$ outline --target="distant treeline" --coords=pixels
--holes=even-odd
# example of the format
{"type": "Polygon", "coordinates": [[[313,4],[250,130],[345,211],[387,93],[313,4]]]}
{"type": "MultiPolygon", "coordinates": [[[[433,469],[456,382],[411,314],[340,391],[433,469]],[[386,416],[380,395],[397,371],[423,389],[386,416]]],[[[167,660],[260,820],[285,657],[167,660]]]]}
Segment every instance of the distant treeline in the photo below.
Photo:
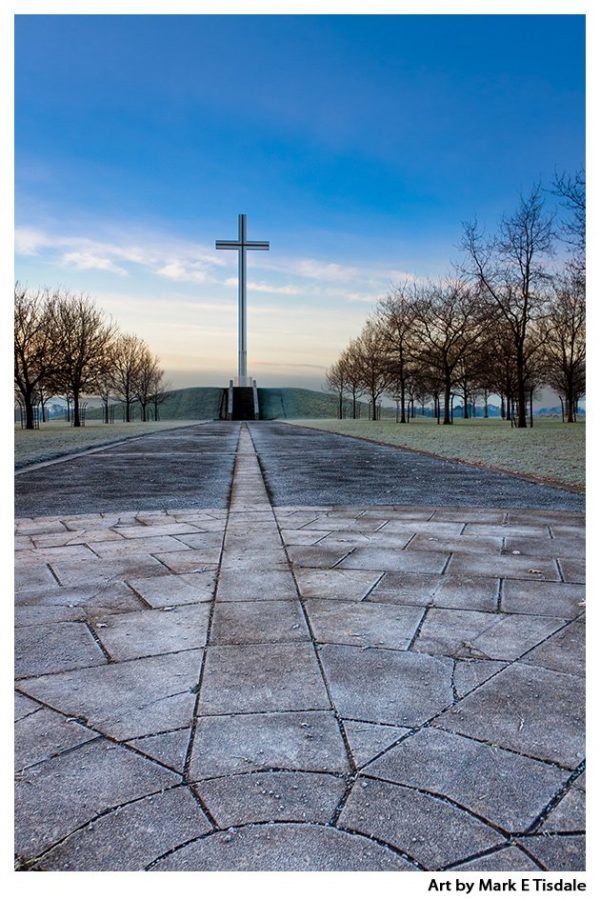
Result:
{"type": "Polygon", "coordinates": [[[52,292],[48,290],[31,291],[17,283],[15,289],[14,333],[15,383],[15,399],[22,414],[24,427],[33,430],[38,409],[45,421],[48,402],[54,397],[64,397],[70,420],[75,427],[82,425],[82,401],[85,396],[98,396],[102,403],[104,420],[108,423],[110,402],[115,399],[123,404],[125,421],[130,421],[134,403],[139,407],[141,418],[145,421],[153,410],[153,418],[158,418],[158,409],[164,398],[166,387],[160,361],[143,340],[132,334],[122,334],[88,296],[57,290],[52,292]]]}
{"type": "Polygon", "coordinates": [[[371,418],[378,418],[381,398],[386,395],[398,400],[399,422],[406,423],[419,407],[431,406],[438,421],[451,425],[455,396],[460,400],[461,415],[467,419],[479,401],[485,416],[490,415],[489,396],[500,397],[500,415],[522,428],[533,423],[533,399],[537,389],[547,385],[558,393],[566,421],[575,422],[579,401],[585,394],[585,180],[583,172],[557,177],[550,190],[559,197],[567,216],[559,223],[544,211],[544,191],[539,184],[521,201],[513,214],[502,219],[494,235],[486,235],[475,222],[465,225],[462,243],[464,257],[451,276],[437,281],[403,283],[382,298],[358,337],[351,342],[327,372],[327,384],[338,395],[338,416],[344,415],[345,401],[349,398],[356,416],[358,398],[368,396],[371,418]],[[564,260],[560,268],[552,267],[558,241],[564,260]]]}

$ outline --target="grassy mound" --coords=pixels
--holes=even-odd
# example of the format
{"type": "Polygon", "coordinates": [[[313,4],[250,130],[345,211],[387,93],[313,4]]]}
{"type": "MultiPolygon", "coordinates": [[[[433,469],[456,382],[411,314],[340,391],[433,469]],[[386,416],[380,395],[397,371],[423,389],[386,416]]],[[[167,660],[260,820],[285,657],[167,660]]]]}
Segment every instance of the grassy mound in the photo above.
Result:
{"type": "MultiPolygon", "coordinates": [[[[259,388],[258,393],[262,419],[331,418],[337,416],[338,408],[338,402],[335,395],[307,389],[293,388],[259,388]]],[[[366,415],[366,405],[363,404],[362,416],[366,415]]],[[[349,405],[346,401],[345,405],[349,410],[349,405]]]]}
{"type": "MultiPolygon", "coordinates": [[[[218,419],[223,391],[220,387],[195,387],[175,390],[167,392],[165,399],[159,406],[159,419],[164,420],[205,420],[218,419]]],[[[86,418],[93,420],[103,419],[103,411],[98,407],[87,411],[86,418]]],[[[122,403],[113,403],[115,422],[123,420],[124,409],[122,403]]],[[[139,404],[135,403],[131,407],[133,421],[139,421],[141,417],[139,404]]],[[[147,410],[148,419],[154,419],[154,410],[150,403],[147,410]]]]}

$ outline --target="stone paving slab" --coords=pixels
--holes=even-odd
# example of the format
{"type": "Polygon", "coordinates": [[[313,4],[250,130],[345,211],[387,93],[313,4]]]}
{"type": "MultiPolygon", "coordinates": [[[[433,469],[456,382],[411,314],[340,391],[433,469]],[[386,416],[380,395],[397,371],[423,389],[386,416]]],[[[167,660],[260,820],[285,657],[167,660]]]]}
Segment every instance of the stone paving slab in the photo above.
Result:
{"type": "Polygon", "coordinates": [[[210,602],[213,595],[216,576],[216,569],[207,567],[201,572],[196,572],[180,575],[163,574],[142,578],[135,578],[128,580],[128,584],[142,600],[148,606],[155,608],[202,602],[210,602]]]}
{"type": "Polygon", "coordinates": [[[515,660],[566,625],[566,620],[539,616],[532,620],[519,615],[508,616],[496,613],[486,613],[449,609],[430,609],[424,619],[418,637],[414,643],[414,649],[420,652],[439,654],[452,657],[503,660],[515,660]]]}
{"type": "Polygon", "coordinates": [[[414,552],[410,550],[398,551],[383,548],[381,549],[358,547],[340,563],[339,569],[359,569],[409,572],[431,574],[441,574],[445,569],[449,559],[448,554],[431,551],[414,552]]]}
{"type": "Polygon", "coordinates": [[[381,579],[384,574],[383,572],[363,571],[349,572],[338,569],[334,570],[317,570],[297,568],[295,572],[296,583],[302,599],[319,598],[352,601],[360,601],[370,592],[381,579]]]}
{"type": "Polygon", "coordinates": [[[19,678],[94,666],[106,665],[106,658],[86,624],[72,622],[58,624],[35,624],[18,628],[15,640],[15,674],[19,678]]]}
{"type": "Polygon", "coordinates": [[[361,768],[408,733],[411,729],[376,724],[360,721],[344,720],[344,729],[353,759],[357,768],[361,768]]]}
{"type": "Polygon", "coordinates": [[[507,749],[523,753],[542,760],[547,760],[569,768],[575,768],[583,758],[584,683],[581,678],[536,667],[527,666],[517,662],[502,671],[437,719],[436,723],[450,730],[496,744],[507,749]]]}
{"type": "Polygon", "coordinates": [[[386,572],[369,595],[369,601],[374,602],[414,605],[420,607],[431,606],[472,610],[486,612],[497,612],[500,593],[500,582],[498,578],[457,576],[446,574],[442,577],[410,573],[402,573],[386,572]]]}
{"type": "Polygon", "coordinates": [[[173,729],[190,723],[195,703],[198,674],[202,657],[202,650],[190,650],[170,654],[114,663],[109,665],[26,679],[19,682],[22,690],[35,699],[69,716],[81,717],[90,725],[117,740],[123,740],[162,730],[173,729]]]}
{"type": "Polygon", "coordinates": [[[545,819],[542,825],[538,827],[537,831],[545,833],[560,832],[584,832],[586,827],[585,804],[585,790],[577,788],[577,780],[545,819]]]}
{"type": "Polygon", "coordinates": [[[208,604],[192,604],[170,608],[163,608],[106,616],[101,619],[93,618],[93,626],[104,648],[111,660],[121,661],[171,653],[203,647],[206,642],[209,619],[209,611],[208,604]]]}
{"type": "Polygon", "coordinates": [[[524,832],[529,828],[566,783],[568,774],[555,767],[486,744],[433,728],[425,728],[406,739],[365,768],[365,773],[406,786],[416,788],[454,800],[484,820],[509,832],[524,832]]]}
{"type": "MultiPolygon", "coordinates": [[[[17,867],[48,870],[368,870],[563,871],[583,869],[584,796],[583,755],[583,518],[562,492],[539,488],[521,495],[522,480],[504,479],[500,506],[497,482],[483,499],[487,476],[480,469],[457,503],[458,484],[449,468],[428,462],[431,484],[449,488],[443,503],[349,501],[343,492],[311,507],[307,489],[299,506],[288,499],[273,507],[283,485],[273,474],[284,444],[293,481],[299,455],[309,460],[303,431],[282,426],[224,424],[203,437],[200,428],[155,444],[149,468],[187,466],[207,451],[203,472],[218,471],[217,444],[225,434],[223,471],[233,471],[220,500],[198,504],[186,478],[177,497],[170,469],[164,478],[169,501],[155,489],[147,506],[141,501],[147,482],[135,486],[138,452],[95,454],[95,475],[131,463],[120,506],[104,492],[99,512],[84,504],[37,517],[34,510],[18,521],[17,646],[17,867]],[[300,442],[292,451],[280,428],[300,442]]],[[[321,452],[312,455],[311,466],[324,463],[321,452]]]]}
{"type": "Polygon", "coordinates": [[[471,815],[443,800],[425,793],[362,777],[354,786],[340,817],[339,825],[377,838],[406,854],[420,866],[427,869],[441,869],[460,859],[491,848],[502,841],[501,834],[471,815]]]}
{"type": "Polygon", "coordinates": [[[14,704],[14,721],[17,722],[29,715],[37,710],[41,709],[41,706],[30,698],[15,691],[14,704]]]}
{"type": "Polygon", "coordinates": [[[33,868],[37,871],[133,871],[143,869],[175,845],[181,845],[212,830],[212,826],[189,789],[185,787],[176,787],[157,795],[151,795],[118,808],[98,818],[86,828],[81,828],[50,852],[33,868]]]}
{"type": "Polygon", "coordinates": [[[217,833],[194,842],[164,858],[152,867],[152,871],[269,871],[273,870],[302,871],[355,871],[402,870],[415,871],[416,867],[392,851],[365,837],[318,825],[273,824],[269,825],[252,825],[228,834],[217,833]]]}
{"type": "Polygon", "coordinates": [[[585,838],[582,834],[574,835],[548,834],[550,835],[532,836],[521,838],[519,842],[544,868],[550,871],[581,871],[585,869],[585,838]]]}
{"type": "Polygon", "coordinates": [[[309,636],[301,605],[298,601],[242,601],[216,606],[213,617],[211,635],[212,644],[239,644],[273,642],[308,641],[309,636]]]}
{"type": "Polygon", "coordinates": [[[265,772],[214,779],[198,783],[197,792],[221,828],[227,828],[260,822],[293,821],[327,824],[333,816],[347,789],[346,781],[342,778],[329,775],[301,772],[265,772]]]}
{"type": "Polygon", "coordinates": [[[471,861],[451,867],[452,871],[492,872],[505,871],[530,871],[542,868],[533,863],[531,856],[527,855],[518,847],[510,845],[477,857],[471,861]]]}
{"type": "Polygon", "coordinates": [[[452,663],[449,659],[436,658],[413,652],[398,652],[380,649],[344,646],[324,645],[320,655],[333,700],[342,717],[359,719],[376,723],[409,726],[420,725],[452,703],[452,663]]]}
{"type": "Polygon", "coordinates": [[[23,775],[25,769],[97,738],[97,734],[71,718],[67,718],[49,709],[38,706],[34,712],[15,723],[15,770],[23,775]]]}
{"type": "Polygon", "coordinates": [[[371,603],[342,603],[341,601],[309,600],[305,606],[315,640],[320,644],[353,644],[363,647],[378,646],[402,650],[407,650],[423,618],[423,611],[417,607],[395,607],[391,610],[371,603]]]}
{"type": "Polygon", "coordinates": [[[99,814],[127,802],[162,790],[175,784],[178,776],[120,746],[101,738],[27,769],[16,781],[16,801],[20,814],[17,820],[16,837],[16,851],[22,858],[35,858],[76,829],[86,825],[99,814]]]}
{"type": "Polygon", "coordinates": [[[132,739],[127,742],[129,746],[139,749],[146,755],[183,775],[188,748],[190,744],[191,726],[190,727],[167,731],[158,734],[132,739]]]}
{"type": "Polygon", "coordinates": [[[203,681],[200,694],[200,710],[202,715],[276,711],[281,709],[296,710],[329,708],[329,702],[323,684],[314,648],[308,644],[254,644],[235,647],[213,646],[207,650],[203,681]],[[247,689],[247,683],[254,685],[251,693],[247,689]]]}
{"type": "Polygon", "coordinates": [[[508,613],[524,613],[532,616],[536,615],[555,616],[571,619],[580,615],[585,607],[585,590],[582,586],[573,584],[533,583],[517,580],[507,579],[502,582],[501,601],[501,611],[508,613]]]}
{"type": "Polygon", "coordinates": [[[190,777],[194,780],[223,775],[272,769],[287,769],[347,774],[351,769],[344,743],[333,711],[303,711],[267,713],[233,716],[202,716],[198,722],[190,768],[190,777]]]}
{"type": "Polygon", "coordinates": [[[467,660],[457,659],[455,662],[453,674],[453,689],[458,700],[466,695],[502,670],[507,664],[499,661],[495,661],[472,659],[467,660]]]}
{"type": "Polygon", "coordinates": [[[585,639],[585,627],[582,620],[571,623],[523,656],[522,662],[583,677],[585,676],[585,661],[584,657],[585,639]]]}

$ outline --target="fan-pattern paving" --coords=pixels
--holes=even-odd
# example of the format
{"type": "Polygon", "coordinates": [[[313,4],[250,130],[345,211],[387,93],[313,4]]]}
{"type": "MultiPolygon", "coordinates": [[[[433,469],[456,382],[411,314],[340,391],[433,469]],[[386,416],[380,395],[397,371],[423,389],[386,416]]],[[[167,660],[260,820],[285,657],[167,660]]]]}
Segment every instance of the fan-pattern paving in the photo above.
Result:
{"type": "Polygon", "coordinates": [[[366,506],[272,507],[248,427],[241,427],[229,508],[104,513],[79,516],[20,518],[17,523],[17,751],[17,850],[19,867],[44,870],[107,869],[578,870],[584,868],[583,847],[583,520],[578,512],[366,506]]]}

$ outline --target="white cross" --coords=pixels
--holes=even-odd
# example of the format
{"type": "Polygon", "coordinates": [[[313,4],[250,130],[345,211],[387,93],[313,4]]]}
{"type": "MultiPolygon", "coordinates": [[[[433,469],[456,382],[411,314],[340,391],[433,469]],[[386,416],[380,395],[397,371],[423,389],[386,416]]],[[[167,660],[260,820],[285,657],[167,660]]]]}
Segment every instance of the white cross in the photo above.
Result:
{"type": "Polygon", "coordinates": [[[238,363],[238,384],[244,387],[247,383],[247,343],[246,288],[246,250],[270,250],[270,243],[266,241],[247,241],[246,236],[246,214],[239,214],[239,222],[238,241],[217,240],[215,244],[216,249],[233,249],[238,251],[238,363]]]}

